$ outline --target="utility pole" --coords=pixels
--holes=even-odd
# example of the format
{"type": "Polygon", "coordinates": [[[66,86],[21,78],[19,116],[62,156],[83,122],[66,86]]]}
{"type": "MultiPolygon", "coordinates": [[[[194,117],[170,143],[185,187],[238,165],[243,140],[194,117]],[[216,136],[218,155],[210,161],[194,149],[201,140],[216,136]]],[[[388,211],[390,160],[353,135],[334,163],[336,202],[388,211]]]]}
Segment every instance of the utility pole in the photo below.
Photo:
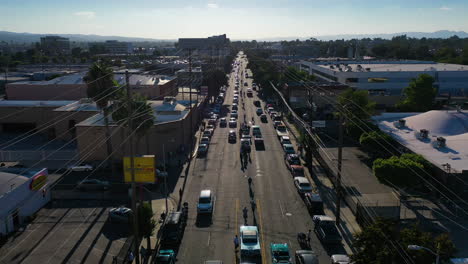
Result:
{"type": "Polygon", "coordinates": [[[341,184],[341,180],[342,158],[343,136],[343,113],[341,113],[339,119],[339,129],[338,150],[338,171],[337,175],[336,196],[336,225],[338,226],[340,223],[340,207],[342,197],[341,184]]]}
{"type": "Polygon", "coordinates": [[[164,180],[165,198],[165,212],[167,217],[168,209],[168,199],[167,182],[167,178],[168,176],[166,168],[166,164],[165,155],[166,155],[165,150],[165,145],[163,142],[163,165],[164,171],[166,174],[165,178],[164,176],[164,180]]]}
{"type": "Polygon", "coordinates": [[[139,244],[138,215],[136,187],[135,179],[134,160],[133,132],[132,130],[133,126],[133,107],[132,102],[133,102],[129,80],[129,74],[127,70],[125,73],[126,81],[127,103],[129,117],[128,118],[128,130],[130,154],[131,177],[132,181],[131,185],[132,195],[131,199],[133,214],[133,220],[134,242],[134,255],[136,263],[138,264],[140,263],[139,254],[139,244]]]}
{"type": "Polygon", "coordinates": [[[189,91],[190,111],[190,157],[191,157],[193,150],[193,116],[192,97],[192,81],[193,83],[192,74],[192,51],[193,50],[189,49],[189,78],[190,82],[189,87],[190,91],[189,91]]]}

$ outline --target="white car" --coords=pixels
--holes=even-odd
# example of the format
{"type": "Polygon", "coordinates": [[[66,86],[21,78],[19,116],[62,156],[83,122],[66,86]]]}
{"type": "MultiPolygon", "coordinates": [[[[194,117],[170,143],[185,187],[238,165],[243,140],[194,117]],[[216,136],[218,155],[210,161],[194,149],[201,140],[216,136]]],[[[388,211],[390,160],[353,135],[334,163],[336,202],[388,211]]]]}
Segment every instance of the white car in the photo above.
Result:
{"type": "Polygon", "coordinates": [[[303,194],[312,192],[312,186],[306,177],[295,177],[294,180],[294,185],[296,186],[297,190],[300,194],[303,194]]]}
{"type": "Polygon", "coordinates": [[[169,174],[165,171],[162,171],[158,169],[156,169],[156,175],[159,177],[167,177],[168,175],[169,174]]]}
{"type": "Polygon", "coordinates": [[[292,143],[289,136],[282,136],[280,139],[281,144],[283,145],[288,144],[292,144],[292,143]]]}
{"type": "Polygon", "coordinates": [[[130,222],[130,221],[132,214],[132,210],[128,208],[124,207],[119,207],[117,208],[113,208],[109,210],[109,220],[113,222],[121,222],[126,223],[130,222]]]}
{"type": "Polygon", "coordinates": [[[72,165],[68,166],[68,169],[72,171],[89,171],[93,170],[93,167],[91,165],[82,163],[77,165],[72,165]]]}

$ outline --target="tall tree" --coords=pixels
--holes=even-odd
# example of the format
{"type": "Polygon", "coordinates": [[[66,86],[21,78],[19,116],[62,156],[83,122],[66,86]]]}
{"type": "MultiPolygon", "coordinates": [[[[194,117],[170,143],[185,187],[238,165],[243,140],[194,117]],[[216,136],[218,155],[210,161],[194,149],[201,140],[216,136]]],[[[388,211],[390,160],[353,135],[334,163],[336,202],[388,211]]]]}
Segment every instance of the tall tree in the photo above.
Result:
{"type": "Polygon", "coordinates": [[[208,86],[208,96],[212,97],[218,95],[220,90],[220,86],[227,85],[228,80],[226,75],[223,70],[216,68],[215,69],[211,69],[206,72],[203,79],[202,84],[208,86]]]}
{"type": "Polygon", "coordinates": [[[111,158],[108,159],[108,166],[112,168],[113,177],[115,177],[114,164],[113,155],[112,144],[110,136],[109,121],[109,102],[114,98],[115,92],[114,88],[115,84],[113,74],[113,70],[105,64],[99,63],[94,63],[90,68],[84,79],[87,84],[87,93],[88,97],[93,99],[97,106],[103,114],[104,118],[105,128],[105,132],[107,151],[107,156],[111,158]]]}
{"type": "Polygon", "coordinates": [[[422,74],[418,76],[418,78],[414,79],[410,82],[409,86],[405,88],[403,92],[405,97],[405,99],[396,106],[403,111],[411,111],[422,112],[430,110],[433,104],[437,91],[433,84],[435,80],[433,77],[427,74],[422,74]]]}
{"type": "Polygon", "coordinates": [[[140,205],[139,210],[139,215],[138,219],[140,230],[141,236],[147,239],[147,250],[151,249],[151,239],[150,239],[154,234],[154,230],[156,226],[156,222],[154,218],[153,219],[154,214],[152,208],[152,206],[150,202],[144,202],[140,205]]]}

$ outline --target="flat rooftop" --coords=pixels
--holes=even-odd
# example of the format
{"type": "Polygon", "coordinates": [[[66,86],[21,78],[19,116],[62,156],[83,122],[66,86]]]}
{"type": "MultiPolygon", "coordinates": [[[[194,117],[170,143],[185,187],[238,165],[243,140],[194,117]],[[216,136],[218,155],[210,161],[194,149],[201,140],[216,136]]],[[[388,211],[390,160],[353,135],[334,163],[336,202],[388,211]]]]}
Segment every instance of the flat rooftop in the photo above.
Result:
{"type": "Polygon", "coordinates": [[[55,111],[99,111],[99,110],[96,105],[92,100],[88,102],[85,102],[81,100],[80,101],[76,101],[66,105],[60,107],[56,109],[53,110],[55,111]]]}
{"type": "Polygon", "coordinates": [[[0,100],[0,107],[60,107],[68,105],[75,102],[76,101],[44,101],[24,100],[0,100]]]}
{"type": "Polygon", "coordinates": [[[464,170],[468,170],[468,111],[438,111],[434,110],[423,113],[385,113],[379,116],[374,116],[373,119],[380,129],[391,136],[400,143],[415,153],[422,155],[429,161],[440,168],[443,168],[443,164],[451,164],[451,171],[460,173],[464,170]],[[430,132],[428,139],[419,139],[418,134],[421,129],[426,129],[430,132]],[[444,137],[446,140],[446,147],[436,147],[437,137],[444,137]],[[406,120],[406,126],[398,129],[394,124],[401,119],[406,120]]]}
{"type": "Polygon", "coordinates": [[[323,64],[318,66],[325,69],[331,70],[337,72],[420,72],[429,71],[427,72],[436,71],[464,71],[468,72],[468,66],[464,65],[441,63],[383,63],[377,64],[373,63],[369,64],[365,63],[346,63],[346,66],[342,63],[337,62],[327,65],[323,64]]]}

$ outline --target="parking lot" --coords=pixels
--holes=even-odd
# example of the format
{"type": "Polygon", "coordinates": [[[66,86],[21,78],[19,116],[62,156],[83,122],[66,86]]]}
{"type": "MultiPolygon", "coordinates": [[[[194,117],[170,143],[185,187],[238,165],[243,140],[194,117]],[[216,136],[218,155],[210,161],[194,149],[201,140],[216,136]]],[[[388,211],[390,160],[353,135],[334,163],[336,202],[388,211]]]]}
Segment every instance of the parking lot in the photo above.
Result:
{"type": "Polygon", "coordinates": [[[47,207],[40,210],[32,223],[9,239],[7,243],[0,249],[0,263],[112,263],[113,256],[117,256],[129,234],[127,225],[107,222],[109,207],[119,206],[109,201],[98,201],[72,200],[70,201],[54,201],[47,207]]]}

